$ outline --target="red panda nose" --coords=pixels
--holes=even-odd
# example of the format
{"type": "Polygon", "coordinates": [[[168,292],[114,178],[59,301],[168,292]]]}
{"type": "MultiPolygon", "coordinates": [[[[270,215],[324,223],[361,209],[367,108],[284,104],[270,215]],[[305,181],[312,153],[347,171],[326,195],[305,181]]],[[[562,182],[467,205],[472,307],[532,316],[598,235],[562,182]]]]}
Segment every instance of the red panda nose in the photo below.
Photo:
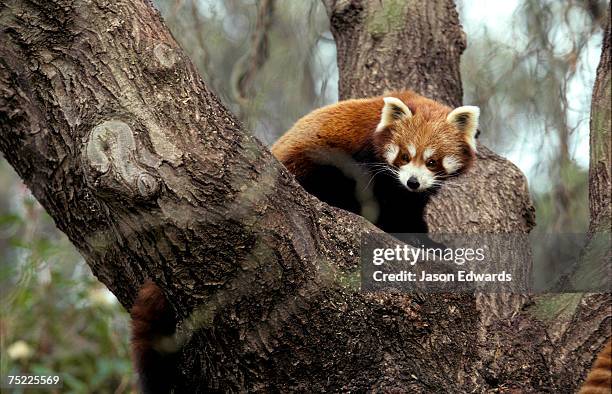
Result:
{"type": "Polygon", "coordinates": [[[415,190],[419,188],[420,184],[417,179],[417,178],[413,176],[409,178],[409,179],[407,182],[407,186],[411,189],[415,190]]]}

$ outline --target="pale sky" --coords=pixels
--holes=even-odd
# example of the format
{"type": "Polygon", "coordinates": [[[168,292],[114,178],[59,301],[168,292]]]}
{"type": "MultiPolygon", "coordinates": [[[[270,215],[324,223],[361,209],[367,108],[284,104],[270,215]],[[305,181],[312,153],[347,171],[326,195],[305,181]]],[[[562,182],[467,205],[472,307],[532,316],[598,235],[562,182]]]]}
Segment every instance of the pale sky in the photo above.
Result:
{"type": "MultiPolygon", "coordinates": [[[[583,168],[588,168],[589,160],[589,124],[590,100],[594,78],[600,55],[601,35],[597,35],[589,43],[585,52],[585,61],[581,63],[583,67],[571,82],[568,94],[571,108],[568,121],[571,126],[576,128],[571,138],[570,152],[574,160],[583,168]]],[[[511,22],[513,14],[519,5],[519,0],[496,1],[486,0],[467,0],[459,2],[460,18],[468,37],[468,46],[470,36],[478,35],[485,29],[494,34],[498,39],[518,48],[523,44],[520,35],[515,34],[511,22]]],[[[499,152],[516,164],[531,179],[535,177],[535,166],[542,155],[540,148],[543,143],[526,137],[523,141],[519,141],[505,152],[499,152]]],[[[556,42],[557,46],[562,49],[566,47],[568,40],[559,35],[556,42]]],[[[527,130],[525,135],[542,135],[535,129],[533,133],[527,130]]]]}

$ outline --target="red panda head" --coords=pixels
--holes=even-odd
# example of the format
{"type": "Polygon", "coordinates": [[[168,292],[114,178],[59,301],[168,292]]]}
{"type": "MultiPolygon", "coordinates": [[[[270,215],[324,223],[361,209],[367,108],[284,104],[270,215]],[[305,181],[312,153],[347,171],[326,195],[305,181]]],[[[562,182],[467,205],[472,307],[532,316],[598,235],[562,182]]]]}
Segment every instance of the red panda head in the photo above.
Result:
{"type": "Polygon", "coordinates": [[[479,115],[479,108],[474,106],[463,106],[450,111],[417,111],[413,114],[406,104],[396,97],[385,97],[380,121],[375,131],[374,142],[378,156],[389,164],[397,176],[401,184],[411,191],[420,192],[439,185],[445,178],[463,172],[470,167],[475,157],[476,147],[475,135],[477,131],[479,115]]]}

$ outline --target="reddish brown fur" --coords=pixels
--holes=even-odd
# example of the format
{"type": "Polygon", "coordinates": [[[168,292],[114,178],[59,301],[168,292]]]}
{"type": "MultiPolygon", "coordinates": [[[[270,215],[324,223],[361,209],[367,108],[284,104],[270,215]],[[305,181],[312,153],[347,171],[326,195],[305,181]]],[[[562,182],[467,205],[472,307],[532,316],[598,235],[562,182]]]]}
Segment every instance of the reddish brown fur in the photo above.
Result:
{"type": "MultiPolygon", "coordinates": [[[[374,139],[376,149],[382,150],[387,142],[400,142],[399,146],[403,148],[404,142],[411,141],[423,149],[427,145],[435,149],[438,155],[443,151],[445,155],[455,154],[464,160],[466,169],[471,163],[473,152],[466,150],[465,140],[457,128],[445,121],[451,108],[410,91],[402,91],[372,98],[347,100],[318,109],[303,117],[273,145],[272,152],[294,175],[299,176],[307,172],[313,164],[310,158],[313,152],[329,149],[341,150],[351,156],[370,141],[380,119],[385,97],[395,97],[401,99],[410,109],[414,115],[408,122],[399,122],[394,129],[381,132],[374,139]]],[[[402,157],[403,150],[397,158],[402,157]]],[[[418,148],[417,156],[421,156],[418,148]]],[[[401,165],[400,159],[396,164],[401,165]]]]}
{"type": "Polygon", "coordinates": [[[594,363],[592,368],[586,379],[584,384],[579,394],[608,394],[612,393],[612,339],[604,348],[598,356],[594,363]]]}
{"type": "Polygon", "coordinates": [[[142,393],[166,393],[170,391],[169,382],[172,381],[174,365],[173,355],[164,349],[164,340],[171,340],[176,327],[175,318],[160,288],[151,281],[147,281],[141,288],[131,310],[132,324],[132,355],[135,368],[139,375],[142,393]]]}

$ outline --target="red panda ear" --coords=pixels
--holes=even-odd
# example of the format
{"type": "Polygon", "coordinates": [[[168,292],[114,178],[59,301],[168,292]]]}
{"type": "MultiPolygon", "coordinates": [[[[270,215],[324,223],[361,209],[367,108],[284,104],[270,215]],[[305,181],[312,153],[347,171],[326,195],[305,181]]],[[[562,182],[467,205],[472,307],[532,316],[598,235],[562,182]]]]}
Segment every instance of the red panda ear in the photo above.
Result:
{"type": "Polygon", "coordinates": [[[377,125],[376,132],[382,131],[386,127],[401,119],[409,118],[412,117],[412,113],[408,107],[399,99],[394,97],[384,97],[384,105],[382,110],[381,117],[379,124],[377,125]]]}
{"type": "Polygon", "coordinates": [[[466,142],[476,151],[476,144],[475,137],[477,132],[480,110],[477,106],[462,106],[455,109],[449,113],[446,119],[448,123],[452,124],[460,130],[464,134],[466,142]]]}

